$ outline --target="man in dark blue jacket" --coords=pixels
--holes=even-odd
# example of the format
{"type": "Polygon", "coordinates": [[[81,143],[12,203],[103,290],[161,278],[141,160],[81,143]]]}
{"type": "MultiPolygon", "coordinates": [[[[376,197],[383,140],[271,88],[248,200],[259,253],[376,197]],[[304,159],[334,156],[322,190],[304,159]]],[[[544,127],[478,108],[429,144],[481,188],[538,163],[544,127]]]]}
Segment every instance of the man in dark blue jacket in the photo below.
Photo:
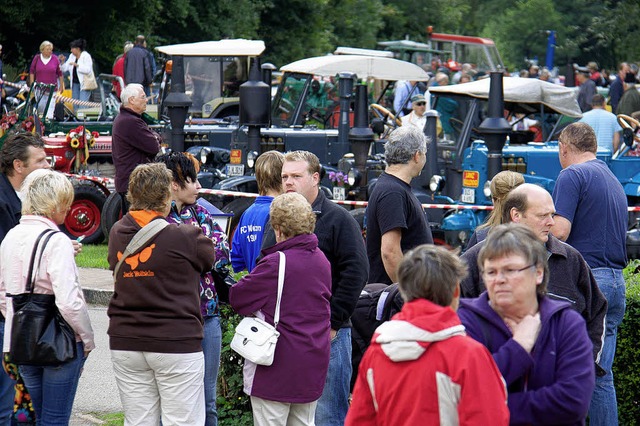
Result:
{"type": "Polygon", "coordinates": [[[149,52],[145,47],[145,40],[144,36],[140,35],[136,37],[134,46],[125,56],[124,68],[125,84],[137,83],[143,85],[146,96],[150,96],[150,85],[153,78],[149,52]]]}

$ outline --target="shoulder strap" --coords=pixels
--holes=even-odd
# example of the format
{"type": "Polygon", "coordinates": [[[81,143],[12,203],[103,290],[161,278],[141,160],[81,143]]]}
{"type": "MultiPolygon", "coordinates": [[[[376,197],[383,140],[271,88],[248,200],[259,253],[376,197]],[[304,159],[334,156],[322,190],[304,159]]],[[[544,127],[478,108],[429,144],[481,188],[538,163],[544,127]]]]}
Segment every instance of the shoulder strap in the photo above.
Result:
{"type": "Polygon", "coordinates": [[[161,219],[159,220],[153,220],[146,225],[137,232],[127,246],[120,259],[114,269],[113,276],[115,280],[122,264],[126,258],[135,253],[143,246],[147,244],[150,240],[169,224],[165,219],[161,219]]]}
{"type": "Polygon", "coordinates": [[[34,289],[34,281],[35,281],[33,273],[34,269],[34,265],[36,254],[38,250],[39,244],[42,238],[46,236],[42,245],[38,259],[38,265],[35,269],[36,276],[40,265],[40,261],[45,248],[49,240],[57,231],[50,229],[46,229],[36,239],[30,260],[29,271],[27,277],[27,281],[25,291],[28,292],[33,293],[34,289]]]}
{"type": "Polygon", "coordinates": [[[274,328],[276,328],[279,322],[280,314],[280,305],[285,275],[286,257],[283,252],[279,251],[280,263],[279,261],[278,289],[276,307],[274,317],[274,328]]]}

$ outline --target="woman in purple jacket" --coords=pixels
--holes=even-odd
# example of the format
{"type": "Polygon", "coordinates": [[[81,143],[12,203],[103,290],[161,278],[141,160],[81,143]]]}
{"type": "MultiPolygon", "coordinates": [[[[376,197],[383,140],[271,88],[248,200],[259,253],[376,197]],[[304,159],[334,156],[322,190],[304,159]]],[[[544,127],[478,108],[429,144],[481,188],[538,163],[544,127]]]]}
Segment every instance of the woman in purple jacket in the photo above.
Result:
{"type": "Polygon", "coordinates": [[[511,414],[510,423],[516,425],[584,425],[595,382],[595,375],[591,344],[584,319],[566,303],[552,300],[545,296],[548,277],[547,251],[530,229],[516,224],[496,225],[490,232],[477,260],[488,290],[475,299],[462,300],[458,314],[469,335],[489,348],[508,386],[508,406],[511,414]]]}
{"type": "Polygon", "coordinates": [[[254,425],[284,425],[294,420],[299,424],[314,425],[316,406],[324,387],[329,361],[330,337],[330,315],[331,277],[330,264],[318,246],[318,240],[314,233],[315,217],[309,204],[302,195],[295,193],[286,193],[275,198],[270,209],[271,225],[275,233],[277,244],[263,251],[264,256],[250,273],[230,289],[230,303],[240,315],[256,315],[273,324],[277,296],[279,261],[279,250],[286,255],[286,265],[280,319],[277,329],[280,333],[272,366],[260,366],[245,360],[244,369],[244,392],[251,396],[254,425]]]}

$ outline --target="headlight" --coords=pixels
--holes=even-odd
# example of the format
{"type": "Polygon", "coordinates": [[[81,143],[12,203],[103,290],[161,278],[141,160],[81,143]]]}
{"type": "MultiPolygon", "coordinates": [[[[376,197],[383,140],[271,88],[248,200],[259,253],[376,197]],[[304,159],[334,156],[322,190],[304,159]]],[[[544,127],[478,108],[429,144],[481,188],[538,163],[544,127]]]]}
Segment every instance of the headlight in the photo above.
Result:
{"type": "Polygon", "coordinates": [[[210,148],[206,147],[203,147],[200,152],[200,161],[202,164],[206,164],[208,156],[211,151],[210,148]]]}
{"type": "Polygon", "coordinates": [[[258,156],[258,153],[254,151],[252,151],[247,154],[247,165],[249,168],[253,168],[255,164],[255,162],[258,156]]]}
{"type": "Polygon", "coordinates": [[[429,189],[434,193],[435,193],[442,190],[444,186],[445,182],[445,178],[441,176],[437,175],[433,175],[431,179],[430,178],[429,189]]]}
{"type": "Polygon", "coordinates": [[[354,186],[359,180],[359,174],[357,169],[353,168],[348,172],[347,177],[349,186],[354,186]]]}
{"type": "Polygon", "coordinates": [[[491,199],[491,191],[490,184],[491,186],[491,181],[486,181],[483,188],[483,193],[487,198],[491,199]]]}

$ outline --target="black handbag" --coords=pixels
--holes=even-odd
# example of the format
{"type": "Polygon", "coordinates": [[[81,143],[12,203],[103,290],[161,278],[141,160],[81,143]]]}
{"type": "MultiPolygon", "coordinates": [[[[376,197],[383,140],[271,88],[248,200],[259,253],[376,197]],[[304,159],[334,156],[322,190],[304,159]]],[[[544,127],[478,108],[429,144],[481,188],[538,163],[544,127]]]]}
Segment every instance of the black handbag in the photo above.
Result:
{"type": "Polygon", "coordinates": [[[20,365],[49,366],[58,366],[75,358],[77,354],[76,340],[74,331],[61,315],[55,303],[55,296],[51,294],[34,294],[34,280],[33,275],[34,263],[41,238],[45,237],[38,258],[38,266],[35,270],[37,274],[41,257],[45,247],[51,237],[56,231],[48,229],[42,232],[36,240],[31,257],[25,293],[7,296],[12,298],[14,313],[12,321],[10,352],[11,362],[20,365]]]}

